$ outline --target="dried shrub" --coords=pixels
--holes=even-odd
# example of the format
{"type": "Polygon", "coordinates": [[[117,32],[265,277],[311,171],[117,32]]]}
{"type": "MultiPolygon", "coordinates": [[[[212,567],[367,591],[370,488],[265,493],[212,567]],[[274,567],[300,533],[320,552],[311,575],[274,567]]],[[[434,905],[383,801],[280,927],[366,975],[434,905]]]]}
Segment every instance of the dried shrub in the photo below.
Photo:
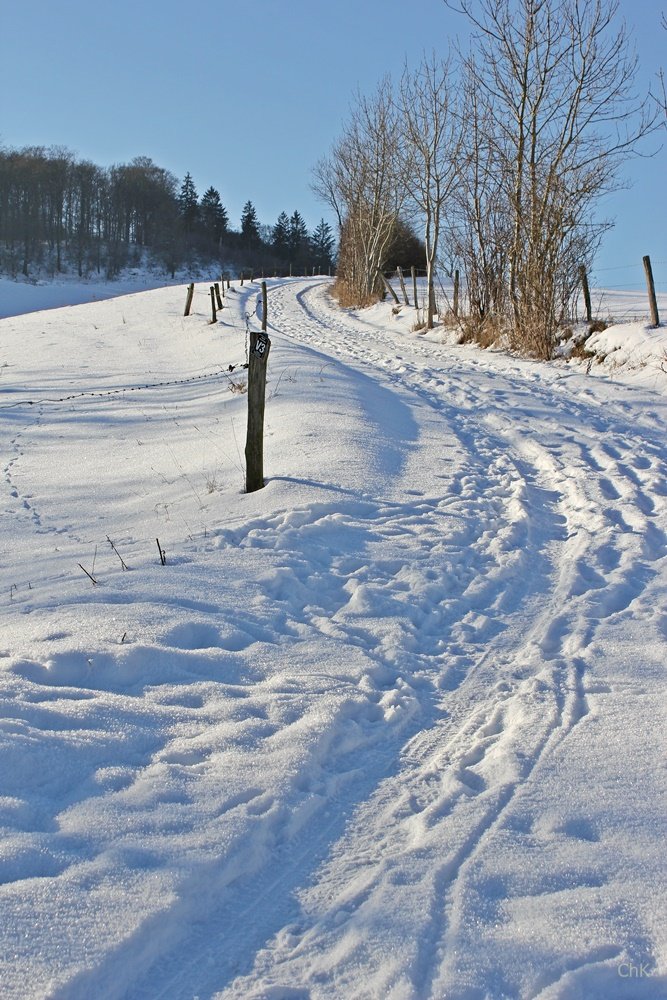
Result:
{"type": "Polygon", "coordinates": [[[469,316],[461,319],[459,324],[460,328],[459,344],[475,343],[482,348],[487,349],[499,343],[505,335],[505,327],[501,317],[488,315],[484,317],[469,316]]]}
{"type": "Polygon", "coordinates": [[[336,299],[341,308],[364,308],[379,302],[380,296],[374,293],[364,295],[358,292],[347,283],[341,279],[337,279],[332,287],[331,292],[332,296],[336,299]]]}
{"type": "Polygon", "coordinates": [[[593,353],[587,346],[590,338],[594,333],[602,332],[607,329],[607,323],[601,320],[596,320],[589,324],[585,331],[574,332],[570,327],[566,329],[561,337],[561,343],[570,343],[568,355],[570,359],[584,360],[590,363],[594,360],[593,353]]]}
{"type": "Polygon", "coordinates": [[[591,360],[591,353],[588,351],[586,346],[588,337],[584,337],[583,339],[574,340],[568,356],[572,359],[585,360],[591,360]]]}

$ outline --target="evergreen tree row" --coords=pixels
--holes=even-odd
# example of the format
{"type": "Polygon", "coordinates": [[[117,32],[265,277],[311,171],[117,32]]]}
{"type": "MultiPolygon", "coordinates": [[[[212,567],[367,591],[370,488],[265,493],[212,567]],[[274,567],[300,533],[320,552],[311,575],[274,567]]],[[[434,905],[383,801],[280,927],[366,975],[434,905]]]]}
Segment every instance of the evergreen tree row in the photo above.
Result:
{"type": "Polygon", "coordinates": [[[181,181],[147,157],[137,157],[129,163],[105,168],[78,159],[64,148],[30,147],[16,150],[0,147],[0,272],[27,277],[72,272],[84,277],[97,272],[113,279],[124,267],[145,264],[161,267],[173,276],[178,267],[216,266],[279,273],[328,272],[334,263],[335,247],[331,228],[323,219],[311,234],[298,210],[289,217],[283,211],[273,227],[260,224],[252,201],[245,202],[238,231],[232,227],[218,190],[211,186],[199,197],[190,173],[181,181]]]}

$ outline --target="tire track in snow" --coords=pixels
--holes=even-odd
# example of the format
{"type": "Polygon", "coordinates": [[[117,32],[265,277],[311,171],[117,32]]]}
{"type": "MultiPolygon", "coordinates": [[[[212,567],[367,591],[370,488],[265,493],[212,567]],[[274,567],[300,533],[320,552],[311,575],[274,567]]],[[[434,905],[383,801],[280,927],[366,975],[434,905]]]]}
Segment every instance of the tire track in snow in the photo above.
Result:
{"type": "MultiPolygon", "coordinates": [[[[326,617],[336,617],[340,638],[362,646],[376,663],[366,671],[370,682],[364,691],[365,702],[350,719],[353,741],[346,752],[332,743],[322,761],[319,777],[313,762],[303,796],[320,803],[301,834],[298,827],[288,836],[279,879],[272,878],[266,870],[245,875],[242,867],[229,885],[218,875],[211,880],[225,902],[219,913],[213,901],[195,894],[207,915],[207,932],[215,943],[193,932],[187,949],[192,958],[184,968],[162,968],[158,977],[168,995],[185,995],[197,971],[215,953],[211,981],[220,986],[233,969],[234,955],[247,948],[247,929],[240,925],[230,928],[226,919],[227,907],[238,898],[246,900],[241,912],[257,914],[257,934],[275,931],[275,921],[290,913],[289,896],[303,882],[308,870],[342,833],[343,809],[368,798],[379,779],[395,768],[407,724],[401,724],[400,699],[420,701],[419,726],[431,719],[434,681],[426,676],[429,668],[437,680],[444,656],[437,635],[460,618],[458,593],[432,630],[428,645],[423,637],[424,624],[439,603],[450,566],[440,567],[444,553],[439,550],[448,522],[464,526],[447,542],[457,561],[470,548],[454,590],[476,585],[480,560],[486,562],[491,579],[497,562],[495,554],[485,560],[489,531],[507,531],[506,550],[511,551],[521,520],[521,504],[505,524],[502,512],[521,486],[499,462],[496,481],[485,471],[494,458],[490,452],[480,457],[478,470],[455,477],[452,496],[425,498],[421,504],[375,500],[348,504],[319,505],[262,518],[218,539],[239,548],[245,545],[270,551],[282,547],[288,555],[283,573],[265,582],[278,604],[284,591],[288,624],[322,630],[326,617]],[[406,606],[406,623],[396,645],[404,660],[396,660],[396,649],[382,644],[382,623],[370,621],[383,586],[386,599],[402,599],[406,606]],[[294,589],[300,586],[323,605],[319,615],[309,611],[297,619],[294,613],[294,589]],[[395,589],[395,575],[405,561],[423,566],[423,578],[399,581],[405,589],[395,589]],[[376,542],[383,548],[390,539],[397,548],[392,559],[380,561],[365,550],[376,542]],[[424,585],[424,606],[415,612],[406,597],[415,583],[424,585]],[[338,807],[330,819],[321,816],[327,802],[338,807]],[[352,593],[343,589],[356,572],[358,585],[352,593]],[[332,535],[350,535],[336,551],[332,535]],[[479,496],[483,485],[489,496],[480,508],[479,496]],[[360,777],[358,759],[361,749],[365,765],[360,777]],[[375,588],[375,594],[358,594],[362,587],[375,588]],[[406,675],[405,687],[400,685],[400,672],[406,675]],[[216,938],[216,927],[224,939],[216,938]],[[425,678],[413,678],[421,671],[425,678]]],[[[287,818],[269,809],[249,832],[245,845],[251,857],[258,853],[252,846],[272,844],[279,828],[288,827],[287,818]]],[[[487,626],[484,616],[476,612],[464,628],[476,633],[487,626]]],[[[133,995],[154,994],[159,985],[153,969],[150,986],[138,984],[133,995]]],[[[122,954],[133,954],[147,937],[143,934],[122,954]]],[[[104,982],[105,970],[98,970],[92,982],[104,982]]],[[[480,590],[474,596],[479,606],[487,599],[480,590]]],[[[332,738],[342,735],[339,724],[332,726],[332,738]]],[[[506,575],[501,549],[498,573],[506,575]]],[[[447,685],[452,690],[459,681],[453,674],[447,685]]],[[[415,729],[408,711],[407,735],[415,729]]],[[[467,781],[474,781],[473,770],[467,769],[467,781]]]]}
{"type": "MultiPolygon", "coordinates": [[[[451,717],[414,736],[405,746],[400,776],[390,776],[361,808],[314,885],[302,897],[310,918],[309,945],[321,944],[333,933],[329,915],[349,910],[349,884],[355,884],[363,858],[377,856],[376,871],[351,909],[359,911],[375,895],[386,894],[386,874],[392,860],[404,854],[416,816],[433,830],[457,828],[450,819],[457,812],[469,812],[456,848],[447,842],[446,860],[436,865],[444,844],[439,840],[428,855],[437,872],[430,882],[432,903],[430,928],[423,928],[413,984],[417,996],[428,996],[456,946],[457,930],[465,904],[465,876],[486,841],[501,824],[529,778],[536,775],[542,761],[588,713],[585,651],[595,635],[595,622],[622,611],[641,595],[647,578],[641,553],[650,560],[662,558],[665,550],[665,532],[651,520],[658,512],[651,492],[664,497],[664,455],[656,444],[638,436],[631,444],[624,440],[620,448],[598,443],[600,435],[613,433],[613,421],[570,397],[564,404],[547,385],[530,387],[544,400],[544,407],[569,421],[565,445],[557,438],[563,430],[554,419],[552,448],[535,444],[534,399],[510,420],[503,412],[504,401],[517,395],[517,379],[498,391],[497,404],[489,414],[488,398],[470,390],[463,374],[432,375],[424,389],[424,372],[399,357],[392,367],[376,348],[378,338],[371,333],[361,342],[358,328],[330,314],[319,315],[322,287],[309,286],[297,296],[316,332],[304,325],[289,329],[289,317],[275,310],[290,334],[346,359],[393,370],[384,375],[450,417],[447,428],[451,431],[458,403],[459,440],[478,456],[487,448],[489,456],[508,449],[528,495],[526,506],[533,521],[542,513],[535,540],[549,545],[546,608],[524,616],[524,627],[505,648],[505,665],[513,658],[533,665],[526,677],[506,675],[485,698],[482,686],[464,683],[473,675],[485,672],[487,681],[503,662],[502,644],[492,640],[476,658],[469,656],[458,680],[444,700],[451,717]],[[522,708],[534,724],[524,728],[534,743],[512,780],[486,781],[484,761],[502,748],[506,759],[522,747],[520,728],[515,719],[505,732],[505,719],[521,715],[522,708]],[[639,512],[627,526],[612,505],[623,496],[628,509],[639,512]],[[584,417],[591,427],[590,440],[575,442],[573,424],[579,432],[587,427],[584,417]],[[535,739],[535,712],[545,716],[539,737],[535,739]],[[634,537],[618,543],[615,528],[634,537]],[[637,440],[652,457],[637,456],[637,440]],[[441,941],[447,942],[438,960],[433,960],[441,941]],[[332,329],[339,342],[329,343],[332,329]]],[[[265,964],[264,975],[291,964],[289,949],[276,948],[265,964]]],[[[418,849],[423,855],[429,836],[421,829],[418,849]]],[[[451,646],[440,650],[443,659],[454,652],[451,646]]]]}

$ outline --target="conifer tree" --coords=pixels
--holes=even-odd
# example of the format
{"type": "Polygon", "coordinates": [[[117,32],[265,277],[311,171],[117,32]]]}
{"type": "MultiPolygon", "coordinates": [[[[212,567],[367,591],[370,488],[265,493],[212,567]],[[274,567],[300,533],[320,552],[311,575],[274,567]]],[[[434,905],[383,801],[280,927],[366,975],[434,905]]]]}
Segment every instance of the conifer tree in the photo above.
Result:
{"type": "Polygon", "coordinates": [[[210,186],[201,198],[199,209],[200,221],[203,232],[211,241],[218,243],[228,229],[228,214],[221,201],[219,192],[214,188],[210,186]]]}
{"type": "Polygon", "coordinates": [[[241,218],[241,234],[242,240],[246,246],[258,245],[261,241],[257,216],[256,211],[251,201],[248,200],[244,205],[241,218]]]}
{"type": "Polygon", "coordinates": [[[321,270],[326,272],[333,264],[335,242],[331,226],[322,218],[311,236],[310,241],[313,259],[313,264],[321,270]]]}
{"type": "Polygon", "coordinates": [[[290,220],[284,211],[279,214],[276,224],[273,227],[271,233],[271,242],[274,252],[281,258],[287,259],[289,255],[290,241],[290,220]]]}
{"type": "Polygon", "coordinates": [[[303,262],[306,257],[310,256],[310,244],[308,231],[304,219],[296,209],[289,220],[289,250],[292,260],[296,261],[303,262]]]}
{"type": "Polygon", "coordinates": [[[196,224],[199,212],[198,198],[195,186],[189,171],[183,180],[178,198],[179,211],[183,227],[186,233],[191,233],[196,224]]]}

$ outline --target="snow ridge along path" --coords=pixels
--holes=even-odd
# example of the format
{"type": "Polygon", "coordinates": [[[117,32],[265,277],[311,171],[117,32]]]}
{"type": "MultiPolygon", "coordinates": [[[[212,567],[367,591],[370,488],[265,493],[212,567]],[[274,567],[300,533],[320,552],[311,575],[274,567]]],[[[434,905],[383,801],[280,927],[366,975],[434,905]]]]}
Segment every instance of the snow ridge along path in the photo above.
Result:
{"type": "Polygon", "coordinates": [[[5,449],[2,534],[7,626],[0,641],[0,774],[2,983],[8,997],[255,998],[652,998],[667,994],[664,888],[664,699],[667,555],[667,411],[664,394],[570,369],[434,343],[410,332],[410,311],[342,312],[330,302],[325,280],[269,282],[270,375],[267,394],[266,489],[249,497],[241,493],[244,402],[240,373],[211,374],[244,357],[246,324],[256,324],[257,286],[235,286],[215,327],[205,323],[207,288],[199,287],[193,316],[182,319],[182,289],[171,289],[0,322],[0,411],[5,449]],[[124,393],[53,404],[69,390],[124,393]],[[131,386],[184,378],[187,384],[134,392],[131,386]],[[167,552],[167,567],[157,564],[156,535],[167,552]],[[125,573],[107,538],[131,568],[125,573]]]}

